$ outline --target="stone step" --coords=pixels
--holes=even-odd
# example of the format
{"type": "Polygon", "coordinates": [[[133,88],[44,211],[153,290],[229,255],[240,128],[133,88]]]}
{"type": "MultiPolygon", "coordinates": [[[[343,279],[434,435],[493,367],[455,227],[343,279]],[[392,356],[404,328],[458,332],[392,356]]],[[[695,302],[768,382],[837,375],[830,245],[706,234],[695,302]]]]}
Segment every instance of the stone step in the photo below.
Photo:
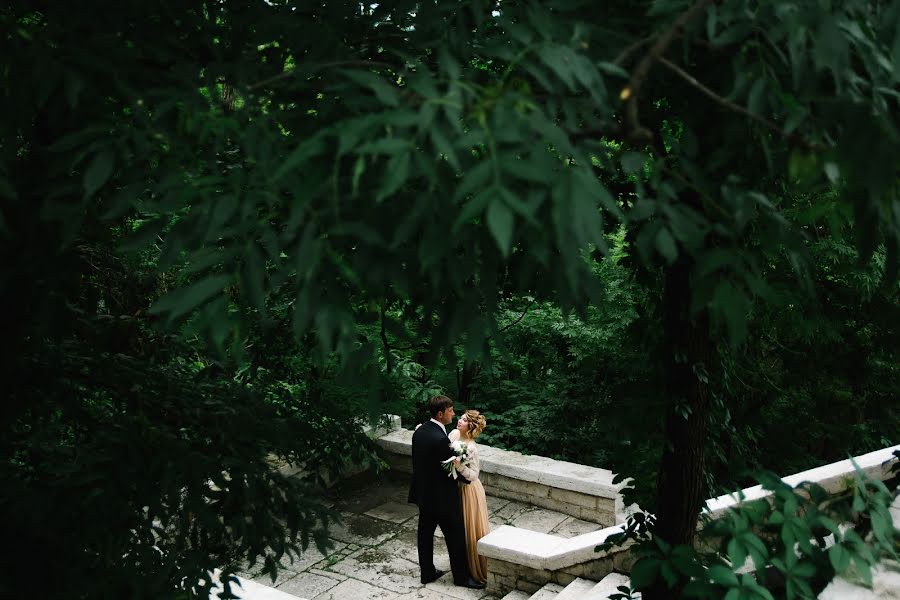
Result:
{"type": "MultiPolygon", "coordinates": [[[[594,586],[586,595],[582,596],[583,600],[608,600],[611,594],[620,593],[617,588],[620,586],[629,586],[630,580],[627,575],[616,573],[610,573],[594,586]]],[[[640,598],[639,594],[635,596],[635,598],[640,598]]]]}
{"type": "Polygon", "coordinates": [[[518,590],[514,590],[503,596],[501,600],[528,600],[531,596],[529,593],[518,590]]]}
{"type": "Polygon", "coordinates": [[[597,584],[596,582],[580,578],[576,578],[559,593],[555,600],[583,600],[597,584]]]}
{"type": "MultiPolygon", "coordinates": [[[[238,578],[239,586],[232,586],[231,590],[236,596],[242,600],[305,600],[272,587],[239,577],[238,578]]],[[[218,573],[214,573],[213,578],[214,587],[209,599],[214,600],[219,600],[220,594],[223,590],[221,583],[218,580],[218,573]]]]}
{"type": "Polygon", "coordinates": [[[560,585],[553,583],[547,583],[540,589],[529,597],[528,600],[555,600],[559,594],[564,588],[560,585]]]}

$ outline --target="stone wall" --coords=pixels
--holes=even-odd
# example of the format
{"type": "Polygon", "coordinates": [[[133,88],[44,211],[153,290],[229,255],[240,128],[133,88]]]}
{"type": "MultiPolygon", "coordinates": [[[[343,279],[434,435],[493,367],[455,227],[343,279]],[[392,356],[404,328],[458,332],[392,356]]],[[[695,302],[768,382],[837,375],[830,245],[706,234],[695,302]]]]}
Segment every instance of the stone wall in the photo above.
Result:
{"type": "Polygon", "coordinates": [[[629,572],[635,559],[629,551],[629,544],[603,552],[594,552],[595,547],[605,541],[611,535],[621,531],[621,526],[616,526],[572,538],[562,538],[558,536],[530,531],[514,527],[503,526],[492,531],[490,535],[478,543],[479,553],[487,557],[488,580],[487,589],[491,593],[500,597],[515,589],[531,594],[549,582],[565,586],[577,578],[598,581],[612,572],[629,572]]]}
{"type": "Polygon", "coordinates": [[[513,590],[519,590],[532,594],[548,583],[556,583],[565,587],[577,578],[598,581],[612,572],[626,573],[630,571],[634,560],[627,551],[608,555],[606,557],[558,570],[539,569],[499,559],[488,559],[488,569],[487,592],[501,597],[513,590]]]}
{"type": "MultiPolygon", "coordinates": [[[[488,495],[523,502],[562,513],[606,527],[623,522],[625,517],[619,491],[623,484],[612,484],[613,475],[612,471],[536,456],[527,456],[520,453],[479,445],[481,464],[480,478],[488,495]]],[[[403,472],[411,473],[411,445],[412,431],[400,429],[382,436],[376,440],[385,451],[386,458],[391,468],[403,472]]]]}

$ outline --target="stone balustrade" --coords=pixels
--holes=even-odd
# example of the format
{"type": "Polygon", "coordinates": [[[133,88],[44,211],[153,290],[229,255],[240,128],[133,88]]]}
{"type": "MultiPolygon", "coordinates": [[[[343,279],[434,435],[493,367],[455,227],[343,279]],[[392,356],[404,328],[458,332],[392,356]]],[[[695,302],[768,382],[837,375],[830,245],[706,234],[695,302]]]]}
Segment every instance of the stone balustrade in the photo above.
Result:
{"type": "MultiPolygon", "coordinates": [[[[480,479],[488,495],[515,500],[562,513],[606,527],[625,521],[620,491],[624,484],[614,484],[612,471],[538,456],[530,456],[479,444],[481,463],[480,479]]],[[[391,467],[399,471],[410,473],[412,469],[411,454],[413,431],[399,429],[375,439],[378,444],[387,451],[387,459],[391,467]]]]}
{"type": "MultiPolygon", "coordinates": [[[[566,585],[578,576],[597,581],[612,571],[628,573],[634,561],[626,546],[617,547],[605,552],[594,552],[594,548],[606,541],[609,536],[622,531],[622,525],[617,525],[569,539],[506,526],[495,529],[478,542],[479,553],[488,558],[488,589],[493,593],[506,593],[514,588],[531,594],[549,582],[566,585]]],[[[792,487],[804,482],[814,482],[833,494],[842,492],[853,479],[857,468],[872,478],[883,480],[889,477],[893,454],[899,445],[799,473],[783,478],[792,487]]],[[[710,519],[718,519],[740,502],[765,497],[770,493],[757,485],[736,493],[709,499],[706,503],[706,513],[710,519]]],[[[830,600],[838,596],[826,596],[830,600]]]]}
{"type": "MultiPolygon", "coordinates": [[[[900,450],[900,444],[853,458],[818,467],[782,478],[784,482],[791,486],[796,486],[804,482],[816,483],[830,494],[837,494],[847,489],[849,483],[854,480],[857,468],[872,479],[885,480],[890,476],[890,470],[894,452],[900,450]]],[[[723,495],[706,501],[706,512],[713,519],[718,518],[740,503],[770,496],[770,492],[757,485],[735,493],[723,495]]]]}
{"type": "Polygon", "coordinates": [[[629,572],[634,561],[629,551],[630,543],[602,552],[595,552],[596,546],[604,543],[611,535],[622,532],[623,525],[613,526],[571,538],[567,538],[504,525],[492,531],[478,542],[478,553],[488,558],[488,575],[487,588],[490,593],[501,595],[516,589],[532,594],[550,582],[565,586],[579,577],[598,582],[612,572],[629,572]]]}
{"type": "MultiPolygon", "coordinates": [[[[613,571],[630,571],[629,555],[625,547],[606,553],[595,553],[594,548],[605,541],[609,535],[619,532],[626,516],[620,492],[625,483],[614,484],[612,471],[538,456],[530,456],[479,444],[481,463],[480,478],[488,495],[519,501],[598,524],[598,530],[571,539],[504,525],[494,530],[479,542],[479,552],[488,558],[488,588],[492,593],[505,592],[515,589],[533,592],[550,582],[566,585],[579,577],[598,580],[613,571]]],[[[375,439],[386,452],[386,458],[392,469],[408,473],[412,471],[411,446],[413,431],[398,429],[375,439]]]]}
{"type": "MultiPolygon", "coordinates": [[[[580,577],[596,581],[613,572],[630,572],[633,561],[627,545],[596,553],[594,549],[614,534],[622,531],[626,515],[620,492],[624,484],[614,484],[612,471],[479,445],[483,468],[480,477],[488,494],[531,504],[602,525],[597,531],[570,538],[504,525],[496,528],[478,542],[479,553],[488,558],[488,592],[501,595],[512,590],[534,593],[549,582],[565,586],[580,577]]],[[[784,481],[793,487],[802,482],[814,482],[833,494],[843,491],[853,479],[858,468],[871,477],[882,480],[888,478],[893,451],[900,449],[899,445],[785,477],[784,481]]],[[[413,432],[398,428],[375,439],[385,451],[391,468],[404,472],[411,472],[411,440],[413,432]]],[[[705,512],[710,519],[717,519],[741,502],[766,497],[769,493],[759,485],[734,493],[707,500],[705,512]]]]}

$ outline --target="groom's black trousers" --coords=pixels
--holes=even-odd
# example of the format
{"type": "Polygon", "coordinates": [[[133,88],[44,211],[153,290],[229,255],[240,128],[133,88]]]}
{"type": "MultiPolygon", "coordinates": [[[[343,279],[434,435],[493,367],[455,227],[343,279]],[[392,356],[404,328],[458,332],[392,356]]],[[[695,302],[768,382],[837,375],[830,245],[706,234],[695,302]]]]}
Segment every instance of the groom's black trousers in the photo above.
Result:
{"type": "Polygon", "coordinates": [[[430,579],[434,576],[433,553],[433,541],[436,527],[440,526],[447,546],[454,582],[458,583],[466,581],[469,577],[466,555],[464,527],[461,512],[456,505],[457,510],[448,509],[427,510],[420,507],[417,534],[418,557],[423,579],[430,579]]]}

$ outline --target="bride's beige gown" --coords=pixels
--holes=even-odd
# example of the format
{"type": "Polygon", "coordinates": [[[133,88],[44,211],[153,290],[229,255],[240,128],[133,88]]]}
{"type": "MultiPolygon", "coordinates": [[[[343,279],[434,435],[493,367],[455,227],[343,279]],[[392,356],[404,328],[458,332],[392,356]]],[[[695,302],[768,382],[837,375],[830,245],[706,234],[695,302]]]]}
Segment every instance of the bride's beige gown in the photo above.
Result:
{"type": "MultiPolygon", "coordinates": [[[[465,533],[468,563],[472,577],[481,582],[487,582],[487,569],[486,558],[477,554],[477,541],[489,532],[488,513],[485,491],[479,478],[480,462],[477,445],[474,441],[468,440],[467,444],[469,457],[469,465],[459,470],[460,474],[468,480],[469,484],[458,484],[465,527],[465,533]]],[[[459,440],[459,430],[454,430],[450,434],[451,441],[459,440]]]]}

